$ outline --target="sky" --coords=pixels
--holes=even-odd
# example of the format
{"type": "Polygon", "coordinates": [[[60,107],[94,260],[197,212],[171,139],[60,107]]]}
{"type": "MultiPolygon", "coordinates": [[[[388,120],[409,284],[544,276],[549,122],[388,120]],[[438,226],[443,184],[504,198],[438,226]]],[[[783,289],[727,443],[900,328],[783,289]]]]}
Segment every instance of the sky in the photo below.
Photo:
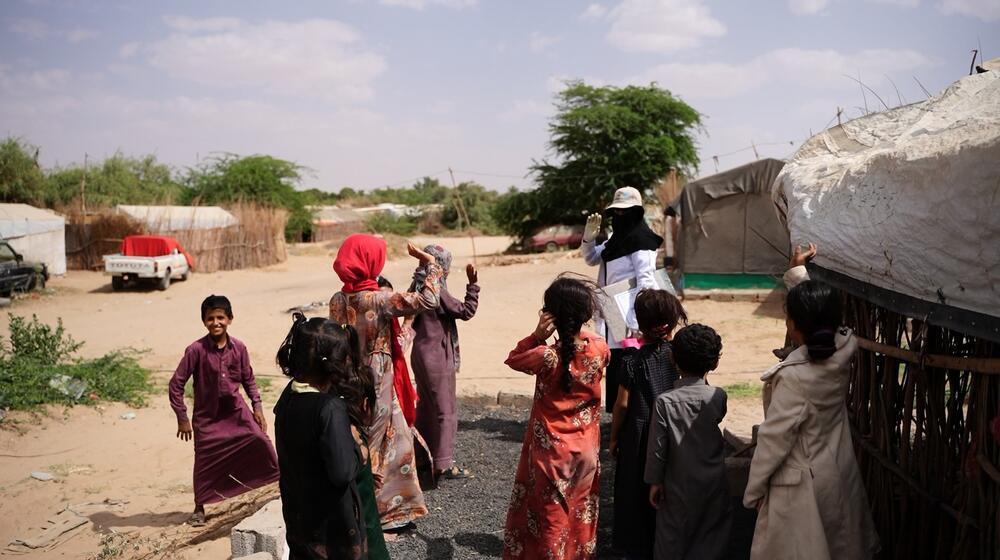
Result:
{"type": "Polygon", "coordinates": [[[805,139],[835,123],[838,106],[845,120],[879,108],[922,100],[968,74],[973,49],[981,48],[987,60],[1000,56],[1000,0],[547,0],[305,0],[296,2],[214,1],[0,0],[0,135],[17,137],[39,147],[42,166],[55,167],[105,158],[117,152],[135,156],[151,154],[180,171],[220,153],[267,154],[295,161],[307,168],[301,187],[330,190],[406,186],[426,175],[448,182],[447,168],[454,168],[456,181],[476,181],[492,189],[532,188],[531,163],[550,157],[548,128],[556,95],[567,79],[598,85],[658,84],[701,112],[704,126],[698,133],[699,177],[740,165],[759,157],[788,158],[805,139]],[[858,78],[878,96],[859,87],[858,78]]]}

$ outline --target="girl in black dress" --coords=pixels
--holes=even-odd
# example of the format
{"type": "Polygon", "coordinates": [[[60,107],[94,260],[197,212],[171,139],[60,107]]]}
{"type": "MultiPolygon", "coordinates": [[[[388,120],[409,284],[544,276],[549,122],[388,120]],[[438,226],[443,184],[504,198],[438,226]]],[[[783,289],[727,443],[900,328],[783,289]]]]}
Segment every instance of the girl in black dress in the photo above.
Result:
{"type": "Polygon", "coordinates": [[[650,415],[656,398],[672,388],[679,376],[672,357],[670,342],[675,327],[681,322],[687,323],[687,316],[679,300],[667,291],[646,289],[639,293],[635,301],[635,316],[642,335],[643,347],[625,357],[620,379],[620,385],[613,411],[610,451],[616,459],[614,498],[613,548],[628,558],[652,558],[656,513],[649,503],[649,486],[644,482],[643,471],[646,461],[647,439],[650,415]]]}

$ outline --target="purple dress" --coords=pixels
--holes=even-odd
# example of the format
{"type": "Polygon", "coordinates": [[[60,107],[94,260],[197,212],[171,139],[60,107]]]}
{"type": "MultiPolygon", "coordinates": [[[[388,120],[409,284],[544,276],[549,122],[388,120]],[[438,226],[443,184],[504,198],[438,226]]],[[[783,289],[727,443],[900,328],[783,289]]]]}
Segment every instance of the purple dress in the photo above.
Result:
{"type": "Polygon", "coordinates": [[[418,397],[415,426],[427,443],[432,455],[435,469],[444,471],[454,465],[454,442],[457,430],[456,375],[459,366],[457,320],[470,320],[477,312],[480,287],[475,284],[468,284],[464,301],[458,300],[443,289],[440,295],[440,308],[417,314],[412,327],[415,333],[411,358],[411,363],[417,384],[418,397]]]}
{"type": "Polygon", "coordinates": [[[193,478],[196,505],[214,503],[279,480],[277,459],[273,445],[254,420],[250,409],[239,391],[241,384],[256,409],[262,405],[245,344],[230,336],[224,348],[219,349],[210,336],[206,335],[187,348],[169,384],[170,403],[179,421],[186,421],[188,417],[184,397],[184,388],[189,378],[193,376],[194,390],[193,432],[195,457],[193,478]]]}

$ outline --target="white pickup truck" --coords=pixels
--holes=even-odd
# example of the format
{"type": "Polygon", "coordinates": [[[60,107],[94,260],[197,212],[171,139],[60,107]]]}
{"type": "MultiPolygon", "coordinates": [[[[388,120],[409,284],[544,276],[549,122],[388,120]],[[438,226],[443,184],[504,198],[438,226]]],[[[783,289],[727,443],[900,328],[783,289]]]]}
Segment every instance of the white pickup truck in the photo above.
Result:
{"type": "Polygon", "coordinates": [[[166,290],[173,279],[186,280],[191,272],[192,265],[191,258],[174,238],[160,236],[130,236],[123,239],[121,253],[103,256],[106,274],[111,276],[112,289],[116,291],[123,290],[130,282],[153,281],[159,290],[166,290]]]}

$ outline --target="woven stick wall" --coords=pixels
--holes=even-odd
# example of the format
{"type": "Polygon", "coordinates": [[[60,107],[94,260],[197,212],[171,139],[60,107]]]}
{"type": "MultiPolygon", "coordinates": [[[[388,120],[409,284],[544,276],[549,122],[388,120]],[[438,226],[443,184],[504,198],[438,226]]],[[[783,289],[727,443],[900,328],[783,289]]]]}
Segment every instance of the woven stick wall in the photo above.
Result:
{"type": "Polygon", "coordinates": [[[243,203],[239,203],[226,209],[238,219],[238,224],[230,227],[209,229],[195,229],[166,232],[167,235],[174,236],[195,259],[195,271],[199,273],[267,266],[285,261],[287,257],[284,233],[287,211],[243,203]]]}
{"type": "Polygon", "coordinates": [[[78,270],[103,270],[103,255],[118,253],[122,239],[129,235],[153,233],[175,237],[194,258],[196,263],[195,272],[209,272],[267,266],[285,261],[287,256],[284,234],[287,211],[244,203],[238,203],[226,209],[238,219],[238,225],[223,228],[205,229],[169,230],[165,224],[146,224],[107,209],[86,219],[79,213],[69,214],[66,235],[68,268],[78,270]]]}
{"type": "MultiPolygon", "coordinates": [[[[858,456],[883,549],[883,558],[930,559],[1000,558],[1000,388],[1000,374],[927,366],[919,360],[907,361],[862,349],[856,362],[848,402],[854,426],[858,456]]],[[[846,321],[859,336],[893,347],[909,349],[919,355],[931,354],[961,357],[992,358],[1000,357],[1000,345],[914,320],[908,325],[907,318],[854,296],[847,296],[846,321]]]]}

